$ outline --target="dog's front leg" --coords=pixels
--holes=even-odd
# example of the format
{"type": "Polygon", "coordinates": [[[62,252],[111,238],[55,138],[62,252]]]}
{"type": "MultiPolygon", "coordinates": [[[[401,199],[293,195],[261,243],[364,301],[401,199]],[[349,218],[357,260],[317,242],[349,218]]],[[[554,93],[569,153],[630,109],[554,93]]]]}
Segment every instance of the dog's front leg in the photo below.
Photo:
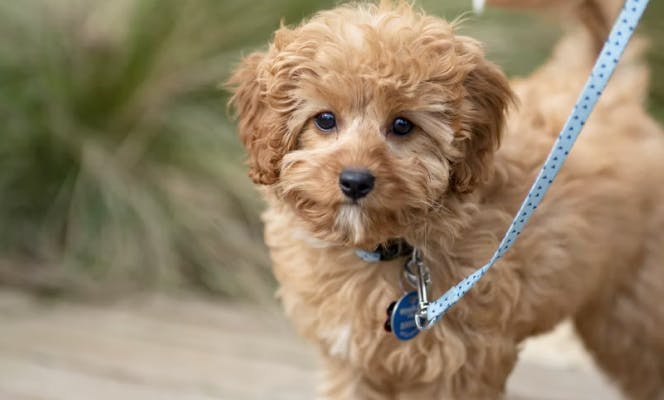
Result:
{"type": "Polygon", "coordinates": [[[369,377],[364,372],[348,363],[337,359],[325,358],[323,364],[323,379],[318,388],[318,398],[326,400],[478,400],[490,399],[495,400],[503,398],[507,379],[516,362],[518,350],[514,341],[507,339],[482,340],[477,348],[473,346],[467,347],[465,359],[459,369],[452,373],[449,369],[450,365],[434,367],[440,371],[439,376],[428,382],[406,382],[399,378],[382,374],[377,370],[369,377]]]}
{"type": "Polygon", "coordinates": [[[507,374],[501,381],[494,385],[478,384],[475,376],[458,376],[460,382],[464,382],[464,387],[457,386],[453,388],[440,381],[425,383],[420,383],[414,386],[397,388],[389,384],[373,382],[357,370],[349,366],[345,367],[336,363],[326,364],[324,371],[324,378],[318,388],[318,399],[323,400],[484,400],[488,399],[497,400],[504,398],[504,388],[507,374]]]}
{"type": "Polygon", "coordinates": [[[322,380],[318,387],[318,394],[317,398],[321,400],[396,400],[394,389],[389,385],[376,383],[367,378],[361,371],[348,363],[340,360],[329,358],[323,359],[323,373],[322,380]]]}

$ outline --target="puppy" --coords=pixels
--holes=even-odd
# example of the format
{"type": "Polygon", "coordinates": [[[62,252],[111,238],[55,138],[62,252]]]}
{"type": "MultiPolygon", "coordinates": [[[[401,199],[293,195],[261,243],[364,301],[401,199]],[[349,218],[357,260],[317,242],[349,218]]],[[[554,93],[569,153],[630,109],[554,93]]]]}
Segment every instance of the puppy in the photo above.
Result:
{"type": "Polygon", "coordinates": [[[411,341],[401,342],[383,329],[386,306],[403,294],[399,279],[404,259],[369,264],[356,256],[356,249],[371,249],[399,238],[418,249],[431,271],[431,293],[439,295],[489,259],[511,221],[573,105],[593,64],[597,43],[577,37],[562,42],[550,60],[530,77],[509,82],[497,66],[486,60],[477,40],[456,34],[454,24],[414,10],[410,4],[350,4],[320,13],[297,27],[280,27],[266,51],[248,55],[229,80],[231,103],[239,118],[239,135],[248,152],[249,173],[269,204],[264,214],[265,235],[284,308],[300,333],[317,345],[323,360],[324,375],[319,397],[329,399],[495,399],[503,397],[506,380],[517,359],[520,341],[551,329],[564,318],[573,318],[581,337],[600,365],[634,400],[664,397],[664,133],[642,108],[647,86],[647,73],[636,53],[624,60],[551,189],[513,248],[440,322],[411,341]]]}

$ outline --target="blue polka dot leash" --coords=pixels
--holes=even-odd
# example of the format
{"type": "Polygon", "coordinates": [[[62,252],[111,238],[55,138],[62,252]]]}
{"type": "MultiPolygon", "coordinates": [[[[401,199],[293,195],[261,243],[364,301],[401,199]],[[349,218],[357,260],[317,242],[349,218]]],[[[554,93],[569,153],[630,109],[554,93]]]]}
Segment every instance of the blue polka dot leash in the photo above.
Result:
{"type": "MultiPolygon", "coordinates": [[[[421,330],[428,329],[465,295],[511,247],[538,206],[561,168],[583,127],[614,71],[636,27],[648,4],[648,0],[627,0],[599,56],[588,80],[572,112],[559,135],[537,177],[495,253],[486,264],[448,290],[443,296],[432,302],[427,300],[427,288],[430,280],[428,268],[424,265],[419,250],[413,249],[410,260],[405,264],[402,279],[402,286],[409,286],[416,290],[409,292],[388,307],[385,329],[393,334],[400,340],[408,340],[414,338],[421,330]]],[[[370,252],[358,251],[358,256],[368,262],[375,262],[387,259],[382,251],[370,252]]],[[[484,2],[478,0],[475,4],[480,5],[484,2]]]]}
{"type": "Polygon", "coordinates": [[[598,58],[590,76],[571,114],[565,124],[537,177],[499,246],[487,264],[483,266],[451,288],[443,296],[427,305],[427,318],[429,326],[438,320],[462,297],[476,284],[479,280],[511,247],[536,209],[561,168],[583,127],[614,71],[619,60],[650,0],[627,0],[598,58]]]}

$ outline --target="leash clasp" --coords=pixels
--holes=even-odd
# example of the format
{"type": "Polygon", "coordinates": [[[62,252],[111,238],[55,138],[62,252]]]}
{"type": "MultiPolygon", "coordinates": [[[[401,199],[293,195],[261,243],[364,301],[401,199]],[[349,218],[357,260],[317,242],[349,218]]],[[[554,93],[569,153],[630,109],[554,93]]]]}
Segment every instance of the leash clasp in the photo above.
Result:
{"type": "Polygon", "coordinates": [[[416,325],[419,330],[424,330],[429,329],[431,325],[428,319],[428,308],[429,304],[428,293],[428,288],[431,282],[430,272],[428,268],[424,263],[418,250],[414,249],[411,258],[404,267],[404,277],[406,281],[417,289],[418,304],[417,305],[417,311],[414,316],[416,325]]]}
{"type": "Polygon", "coordinates": [[[417,249],[413,249],[411,257],[404,265],[400,276],[402,288],[406,293],[398,300],[390,304],[387,309],[387,320],[384,326],[385,330],[394,334],[397,339],[403,341],[410,340],[417,336],[420,331],[428,329],[432,324],[428,318],[428,309],[429,305],[428,292],[428,287],[431,283],[430,272],[422,260],[420,254],[417,249]],[[406,286],[417,290],[407,291],[406,286]]]}

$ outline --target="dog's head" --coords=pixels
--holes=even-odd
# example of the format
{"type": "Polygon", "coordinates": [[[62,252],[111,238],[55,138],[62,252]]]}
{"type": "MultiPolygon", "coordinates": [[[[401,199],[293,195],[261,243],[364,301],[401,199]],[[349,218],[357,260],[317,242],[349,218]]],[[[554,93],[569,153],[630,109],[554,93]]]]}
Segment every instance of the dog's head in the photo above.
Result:
{"type": "Polygon", "coordinates": [[[337,242],[369,245],[405,235],[411,230],[421,227],[431,211],[444,206],[448,198],[473,191],[489,175],[493,153],[498,146],[506,107],[512,97],[507,80],[497,67],[485,60],[481,46],[473,39],[455,34],[453,26],[446,21],[419,13],[406,4],[396,6],[382,5],[345,6],[321,13],[296,28],[280,27],[266,53],[249,54],[228,82],[234,93],[231,102],[239,117],[239,134],[249,153],[250,176],[257,183],[269,186],[279,199],[288,203],[317,237],[337,242]]]}

